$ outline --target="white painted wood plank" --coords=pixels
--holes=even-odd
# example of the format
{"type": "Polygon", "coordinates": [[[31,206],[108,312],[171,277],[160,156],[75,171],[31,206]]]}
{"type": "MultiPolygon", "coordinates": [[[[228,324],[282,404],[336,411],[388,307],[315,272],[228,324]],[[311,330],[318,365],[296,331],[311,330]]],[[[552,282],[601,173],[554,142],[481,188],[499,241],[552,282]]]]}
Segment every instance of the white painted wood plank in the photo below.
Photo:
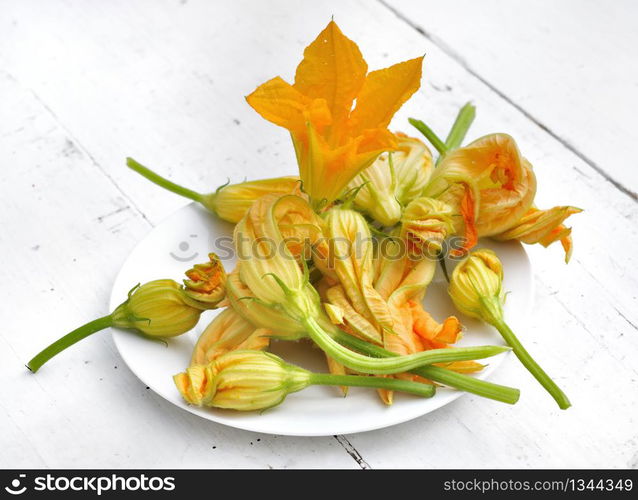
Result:
{"type": "Polygon", "coordinates": [[[629,166],[638,153],[638,133],[635,126],[636,100],[638,93],[638,63],[635,54],[638,43],[638,4],[631,0],[603,2],[593,0],[541,1],[460,0],[453,3],[430,0],[383,0],[436,40],[457,58],[572,147],[579,151],[599,168],[634,194],[638,193],[638,169],[629,166]]]}
{"type": "Polygon", "coordinates": [[[0,125],[1,191],[0,232],[3,327],[0,333],[0,377],[2,381],[0,403],[0,467],[20,468],[35,467],[135,467],[139,468],[214,467],[341,467],[359,467],[333,437],[303,440],[243,432],[202,420],[171,405],[145,387],[123,364],[108,333],[97,334],[63,353],[33,376],[23,364],[42,347],[85,321],[104,314],[113,278],[132,247],[151,227],[62,127],[54,115],[15,79],[0,70],[0,125]]]}
{"type": "MultiPolygon", "coordinates": [[[[634,427],[638,404],[638,373],[635,368],[638,343],[638,281],[635,258],[638,242],[636,227],[638,208],[634,200],[619,191],[577,157],[478,80],[474,78],[436,46],[426,42],[426,71],[430,84],[410,105],[433,110],[423,115],[440,131],[449,126],[441,113],[471,97],[478,106],[478,116],[472,135],[476,137],[496,130],[509,132],[517,138],[523,152],[535,166],[539,181],[539,206],[568,203],[585,208],[586,212],[573,220],[576,248],[573,261],[565,267],[558,249],[530,248],[537,282],[535,315],[526,323],[512,320],[521,337],[573,399],[574,407],[566,412],[557,411],[551,401],[513,359],[495,379],[521,387],[523,394],[521,402],[514,408],[506,408],[471,397],[464,398],[440,412],[400,427],[391,435],[381,432],[347,437],[373,468],[394,466],[433,467],[638,467],[638,436],[634,427]],[[424,444],[422,449],[408,444],[413,438],[424,444]]],[[[407,33],[402,36],[402,44],[416,46],[425,38],[407,33]]]]}
{"type": "MultiPolygon", "coordinates": [[[[575,408],[560,414],[513,360],[496,375],[498,380],[522,387],[525,398],[513,409],[468,396],[442,411],[402,426],[347,438],[369,466],[469,467],[638,465],[635,425],[638,395],[636,381],[637,325],[636,226],[638,206],[594,170],[381,5],[369,2],[305,3],[303,14],[288,1],[215,3],[191,1],[184,5],[179,2],[113,2],[101,6],[84,2],[39,2],[36,15],[30,2],[16,3],[0,21],[0,47],[18,47],[0,51],[0,65],[56,115],[56,135],[73,137],[83,156],[76,168],[84,174],[75,187],[64,181],[68,166],[53,154],[46,173],[53,178],[36,216],[53,215],[43,248],[75,241],[83,268],[65,267],[63,254],[41,255],[38,267],[60,295],[39,297],[42,318],[60,311],[60,302],[73,304],[64,317],[49,321],[51,330],[62,331],[103,310],[111,280],[129,248],[149,227],[133,208],[133,202],[154,223],[183,203],[135,177],[123,167],[123,158],[130,154],[192,187],[221,184],[229,174],[235,179],[293,172],[294,161],[287,133],[266,124],[241,99],[259,83],[277,74],[290,78],[303,49],[333,14],[347,34],[357,40],[373,69],[426,52],[424,87],[393,123],[406,131],[405,118],[411,114],[426,119],[437,130],[446,130],[460,104],[472,98],[480,109],[473,135],[502,130],[512,133],[538,172],[540,205],[571,203],[587,210],[573,219],[576,248],[572,264],[564,266],[559,249],[531,249],[538,280],[536,315],[526,324],[515,324],[523,338],[574,399],[575,408]],[[110,235],[93,219],[128,205],[132,223],[122,224],[122,234],[110,235]],[[63,201],[66,207],[58,213],[50,209],[63,201]],[[102,204],[100,196],[123,200],[102,204]],[[99,186],[99,197],[91,195],[90,186],[99,186]],[[85,294],[85,283],[100,283],[85,294]],[[118,185],[104,183],[105,173],[118,185]],[[96,160],[90,163],[82,148],[96,160]]],[[[71,351],[46,376],[66,378],[52,380],[36,415],[70,421],[81,411],[82,422],[97,420],[96,428],[82,423],[83,446],[100,449],[94,465],[190,465],[357,466],[332,440],[274,439],[266,460],[247,444],[238,452],[228,449],[221,459],[209,457],[207,436],[216,431],[224,443],[243,442],[247,435],[194,419],[154,399],[127,373],[127,383],[100,386],[84,381],[98,377],[110,382],[118,358],[105,335],[71,351]],[[130,425],[158,449],[150,449],[110,430],[130,425]],[[191,446],[182,460],[173,452],[191,446]],[[70,376],[85,360],[81,377],[70,376]],[[105,409],[116,424],[106,426],[105,409]]],[[[50,456],[69,436],[56,434],[54,424],[26,419],[36,394],[25,389],[31,379],[12,378],[14,391],[29,394],[6,409],[13,452],[24,438],[35,442],[22,464],[82,464],[84,459],[71,449],[55,462],[50,456]]],[[[20,295],[6,285],[32,261],[27,249],[34,233],[16,222],[21,201],[29,192],[11,187],[9,199],[14,207],[2,222],[22,245],[12,245],[2,291],[11,296],[11,310],[23,311],[34,287],[24,287],[20,295]]],[[[4,330],[2,354],[17,353],[1,365],[16,367],[48,337],[42,321],[37,336],[26,337],[17,324],[4,330]]],[[[28,121],[28,114],[2,124],[9,132],[25,126],[28,141],[47,136],[28,121]]],[[[20,165],[31,165],[43,153],[32,152],[20,165]]],[[[18,107],[30,99],[12,90],[18,107]]]]}

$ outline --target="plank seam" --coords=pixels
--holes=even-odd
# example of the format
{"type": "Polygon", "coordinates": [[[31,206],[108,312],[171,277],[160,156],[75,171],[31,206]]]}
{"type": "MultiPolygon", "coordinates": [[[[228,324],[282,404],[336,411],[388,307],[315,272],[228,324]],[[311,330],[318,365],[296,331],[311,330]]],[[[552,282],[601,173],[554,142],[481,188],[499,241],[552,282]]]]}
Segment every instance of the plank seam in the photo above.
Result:
{"type": "Polygon", "coordinates": [[[108,180],[117,190],[139,214],[142,218],[150,227],[154,227],[154,224],[150,221],[146,215],[135,203],[123,189],[119,185],[115,180],[100,164],[96,159],[88,150],[66,126],[62,122],[56,114],[39,96],[34,90],[29,88],[29,91],[38,102],[51,116],[60,127],[80,150],[84,153],[91,162],[108,180]]]}
{"type": "Polygon", "coordinates": [[[528,119],[548,134],[604,178],[608,182],[635,202],[638,202],[638,194],[622,184],[605,171],[602,167],[579,150],[575,146],[552,130],[520,105],[516,103],[507,95],[475,71],[463,57],[450,47],[442,40],[428,32],[421,26],[413,22],[395,8],[387,3],[386,0],[378,0],[380,4],[387,8],[400,20],[404,22],[458,63],[461,67],[522,114],[528,119]]]}
{"type": "Polygon", "coordinates": [[[333,436],[336,440],[355,461],[361,469],[372,469],[372,467],[364,460],[362,456],[359,452],[350,442],[345,436],[341,435],[335,435],[333,436]]]}

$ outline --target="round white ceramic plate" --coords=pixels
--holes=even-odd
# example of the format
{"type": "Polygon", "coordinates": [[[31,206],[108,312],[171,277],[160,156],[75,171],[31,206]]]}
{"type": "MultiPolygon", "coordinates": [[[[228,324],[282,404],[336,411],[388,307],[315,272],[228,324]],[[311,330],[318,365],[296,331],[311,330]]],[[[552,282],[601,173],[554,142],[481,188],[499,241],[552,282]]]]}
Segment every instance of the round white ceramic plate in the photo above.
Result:
{"type": "MultiPolygon", "coordinates": [[[[206,311],[195,329],[164,344],[147,340],[129,331],[113,329],[113,338],[122,357],[132,371],[149,387],[164,398],[183,409],[210,420],[234,427],[262,433],[302,436],[318,436],[355,433],[377,429],[404,422],[426,414],[457,399],[463,392],[439,387],[434,398],[426,399],[396,393],[394,405],[387,407],[382,404],[374,390],[353,387],[345,399],[335,387],[311,387],[289,396],[282,405],[264,412],[246,413],[189,406],[183,400],[173,383],[172,376],[187,367],[196,338],[218,311],[206,311]]],[[[160,278],[171,278],[181,282],[184,271],[196,263],[205,262],[209,251],[213,251],[221,257],[228,271],[235,265],[232,250],[232,226],[219,220],[197,205],[191,204],[179,210],[156,227],[130,254],[115,281],[110,300],[111,311],[125,299],[129,290],[136,284],[160,278]]],[[[495,250],[502,260],[505,271],[505,289],[509,291],[506,307],[508,317],[524,318],[530,310],[533,296],[532,276],[528,257],[520,244],[488,241],[486,245],[495,250]]],[[[275,342],[271,350],[287,360],[315,371],[327,371],[322,353],[305,343],[275,342]]],[[[455,312],[446,292],[445,282],[439,271],[428,289],[425,301],[426,308],[436,319],[441,320],[455,312]]],[[[492,328],[470,318],[461,318],[468,330],[459,345],[504,344],[492,328]]],[[[488,366],[478,377],[488,379],[505,357],[500,355],[487,360],[488,366]]]]}

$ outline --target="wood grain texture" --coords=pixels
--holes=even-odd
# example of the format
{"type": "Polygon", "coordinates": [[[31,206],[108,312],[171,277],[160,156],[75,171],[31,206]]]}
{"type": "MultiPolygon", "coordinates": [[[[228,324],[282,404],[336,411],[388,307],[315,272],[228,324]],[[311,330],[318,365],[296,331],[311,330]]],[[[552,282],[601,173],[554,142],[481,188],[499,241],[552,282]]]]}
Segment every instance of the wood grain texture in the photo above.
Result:
{"type": "MultiPolygon", "coordinates": [[[[638,409],[638,203],[609,180],[631,187],[634,179],[619,147],[603,147],[617,139],[627,147],[631,124],[624,110],[603,113],[611,97],[600,95],[592,75],[585,70],[577,87],[570,67],[557,63],[586,38],[578,26],[551,51],[554,58],[538,58],[533,65],[555,91],[539,93],[533,79],[515,86],[498,53],[487,59],[451,28],[460,8],[430,5],[436,37],[425,37],[410,25],[424,22],[410,5],[399,2],[325,2],[259,1],[211,2],[199,1],[125,2],[36,1],[4,2],[0,25],[0,228],[0,272],[4,327],[0,335],[0,375],[2,379],[0,467],[506,467],[638,467],[638,434],[635,419],[638,409]],[[430,415],[393,428],[348,437],[308,439],[260,436],[223,427],[187,414],[151,394],[123,364],[106,332],[73,348],[33,377],[22,365],[42,345],[83,322],[104,313],[113,278],[130,249],[157,223],[185,202],[127,171],[123,159],[130,155],[189,187],[211,190],[226,181],[293,173],[295,160],[286,133],[261,120],[242,100],[258,83],[278,74],[290,80],[304,47],[333,15],[347,35],[358,41],[371,69],[426,53],[423,86],[392,124],[409,132],[405,118],[416,115],[444,134],[459,106],[471,98],[479,111],[471,136],[504,130],[516,137],[525,156],[534,164],[539,180],[538,205],[573,204],[587,211],[573,218],[575,250],[572,262],[565,267],[559,248],[529,248],[537,283],[534,315],[526,321],[510,319],[523,341],[570,395],[575,407],[561,413],[512,358],[496,375],[496,380],[522,388],[523,398],[514,408],[467,396],[430,415]],[[572,99],[586,100],[590,105],[575,112],[572,99]]],[[[503,37],[523,55],[532,50],[528,39],[503,29],[498,18],[482,32],[481,43],[503,43],[503,37]]],[[[595,47],[601,64],[622,63],[626,52],[609,41],[595,47]]],[[[633,35],[625,26],[600,23],[597,29],[611,40],[626,40],[633,35]]],[[[612,73],[615,97],[632,103],[637,92],[612,73]]],[[[612,15],[587,4],[587,18],[612,15]]],[[[542,27],[569,30],[557,20],[546,18],[542,27]]],[[[529,22],[530,37],[539,23],[529,22]]],[[[542,16],[541,7],[528,16],[542,16]]]]}
{"type": "Polygon", "coordinates": [[[604,6],[594,0],[540,1],[464,0],[454,1],[454,15],[450,15],[450,7],[447,3],[430,0],[383,0],[412,25],[420,29],[468,70],[473,73],[584,160],[602,172],[635,199],[638,195],[638,169],[621,167],[638,154],[638,133],[632,124],[636,109],[630,96],[635,95],[638,82],[638,63],[633,55],[638,38],[635,28],[636,4],[630,0],[615,1],[604,6]]]}

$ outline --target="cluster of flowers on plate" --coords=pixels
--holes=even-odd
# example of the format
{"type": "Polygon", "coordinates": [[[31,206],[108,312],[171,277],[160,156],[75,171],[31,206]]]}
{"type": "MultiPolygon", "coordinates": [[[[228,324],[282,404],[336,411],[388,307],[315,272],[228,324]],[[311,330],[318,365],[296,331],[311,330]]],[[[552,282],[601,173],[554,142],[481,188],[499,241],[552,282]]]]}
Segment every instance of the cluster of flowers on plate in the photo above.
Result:
{"type": "Polygon", "coordinates": [[[132,288],[126,301],[109,314],[71,332],[35,356],[27,366],[34,372],[53,356],[84,337],[109,326],[131,329],[152,339],[176,336],[193,329],[206,309],[223,309],[204,330],[195,346],[189,367],[173,377],[178,390],[189,404],[241,410],[262,410],[281,403],[287,395],[313,384],[376,388],[383,403],[392,404],[395,390],[431,398],[440,384],[511,404],[519,399],[519,390],[472,377],[484,367],[479,361],[510,349],[563,409],[571,406],[566,396],[528,353],[504,320],[503,268],[498,256],[488,248],[474,249],[480,237],[545,245],[561,242],[568,262],[572,249],[571,230],[562,223],[580,210],[567,205],[544,210],[535,207],[536,180],[532,166],[521,154],[513,137],[498,132],[462,145],[476,111],[470,103],[461,109],[446,140],[440,139],[423,121],[409,119],[439,154],[436,160],[423,140],[387,130],[392,117],[421,85],[422,57],[370,72],[356,44],[332,21],[306,49],[292,85],[277,76],[259,86],[246,100],[263,118],[290,131],[298,165],[298,176],[226,184],[210,194],[201,194],[172,183],[130,158],[127,165],[157,184],[196,201],[224,220],[235,223],[234,242],[239,262],[228,274],[216,256],[188,270],[183,284],[165,278],[132,288]],[[458,317],[434,318],[423,308],[422,300],[439,264],[444,270],[450,298],[461,313],[494,325],[509,346],[454,347],[464,332],[458,317]],[[328,373],[311,373],[266,351],[273,340],[311,342],[325,354],[328,373]],[[448,277],[446,259],[456,264],[448,277]]]}

